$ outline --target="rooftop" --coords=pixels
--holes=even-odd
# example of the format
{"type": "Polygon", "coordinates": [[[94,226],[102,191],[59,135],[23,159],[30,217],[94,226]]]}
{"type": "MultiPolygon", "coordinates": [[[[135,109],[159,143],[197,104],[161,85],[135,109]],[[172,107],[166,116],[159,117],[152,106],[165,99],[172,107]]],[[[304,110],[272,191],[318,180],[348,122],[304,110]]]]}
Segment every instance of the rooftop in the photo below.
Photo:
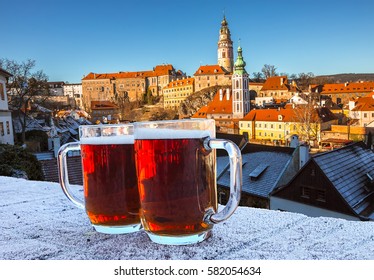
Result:
{"type": "Polygon", "coordinates": [[[0,260],[62,259],[67,260],[147,260],[296,260],[374,260],[374,222],[356,222],[331,218],[311,218],[301,214],[243,207],[239,207],[232,217],[220,224],[214,226],[212,237],[201,243],[189,246],[168,246],[152,243],[143,231],[127,235],[107,235],[95,232],[89,223],[84,211],[73,206],[64,195],[57,183],[33,181],[0,176],[0,233],[0,260]]]}

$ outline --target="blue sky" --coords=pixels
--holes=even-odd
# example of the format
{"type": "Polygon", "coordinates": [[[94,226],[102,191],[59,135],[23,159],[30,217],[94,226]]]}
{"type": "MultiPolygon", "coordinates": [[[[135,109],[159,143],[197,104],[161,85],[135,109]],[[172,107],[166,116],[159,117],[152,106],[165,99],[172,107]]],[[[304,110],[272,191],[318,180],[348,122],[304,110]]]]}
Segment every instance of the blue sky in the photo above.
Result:
{"type": "Polygon", "coordinates": [[[225,12],[234,44],[234,52],[235,58],[239,40],[247,64],[246,69],[248,73],[259,72],[264,64],[276,65],[278,72],[292,74],[311,72],[317,75],[343,73],[374,73],[374,0],[368,0],[282,0],[230,0],[153,1],[149,0],[133,1],[121,0],[92,1],[68,0],[14,0],[10,1],[0,0],[0,17],[4,33],[0,38],[0,58],[13,59],[20,62],[29,59],[36,60],[35,70],[42,70],[48,76],[50,81],[66,81],[72,83],[80,82],[82,77],[90,72],[103,73],[125,71],[150,70],[158,64],[168,63],[192,76],[200,65],[217,64],[217,46],[220,24],[225,12]]]}

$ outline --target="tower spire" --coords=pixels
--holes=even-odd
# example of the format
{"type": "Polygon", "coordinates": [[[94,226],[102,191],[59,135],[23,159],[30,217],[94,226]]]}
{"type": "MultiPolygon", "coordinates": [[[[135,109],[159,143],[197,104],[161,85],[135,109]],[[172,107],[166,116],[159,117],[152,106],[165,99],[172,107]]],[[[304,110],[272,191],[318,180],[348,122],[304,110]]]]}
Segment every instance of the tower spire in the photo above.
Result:
{"type": "Polygon", "coordinates": [[[225,69],[227,72],[232,73],[233,71],[233,43],[231,40],[231,36],[227,21],[226,19],[225,12],[224,12],[223,16],[223,20],[221,21],[221,25],[219,38],[218,45],[218,65],[225,69]]]}

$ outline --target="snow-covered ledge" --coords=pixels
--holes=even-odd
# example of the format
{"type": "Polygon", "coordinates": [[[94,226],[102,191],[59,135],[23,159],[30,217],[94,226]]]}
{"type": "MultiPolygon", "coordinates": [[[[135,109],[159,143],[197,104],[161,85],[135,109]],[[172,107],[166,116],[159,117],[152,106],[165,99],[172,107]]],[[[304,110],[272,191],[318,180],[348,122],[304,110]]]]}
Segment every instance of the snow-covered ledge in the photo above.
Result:
{"type": "Polygon", "coordinates": [[[106,259],[161,260],[168,259],[177,260],[196,259],[222,260],[226,259],[277,260],[281,259],[292,260],[314,260],[319,259],[328,260],[332,259],[339,260],[374,260],[374,222],[355,222],[331,218],[312,218],[299,214],[243,207],[239,207],[235,214],[227,221],[214,227],[213,237],[199,244],[188,246],[165,246],[152,243],[143,231],[126,235],[106,235],[95,232],[88,221],[85,212],[74,207],[65,197],[57,183],[30,181],[0,176],[0,260],[15,259],[19,260],[36,259],[106,259]]]}

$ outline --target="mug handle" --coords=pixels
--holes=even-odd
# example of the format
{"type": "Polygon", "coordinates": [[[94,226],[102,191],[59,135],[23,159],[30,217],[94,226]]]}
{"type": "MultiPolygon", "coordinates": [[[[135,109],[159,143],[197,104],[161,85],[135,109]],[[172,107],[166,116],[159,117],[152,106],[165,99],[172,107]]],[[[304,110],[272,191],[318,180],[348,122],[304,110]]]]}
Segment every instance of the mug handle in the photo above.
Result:
{"type": "Polygon", "coordinates": [[[237,145],[230,140],[216,139],[210,139],[209,137],[204,140],[204,146],[206,150],[218,149],[222,149],[226,150],[229,156],[230,166],[230,195],[229,200],[224,208],[220,212],[216,213],[208,212],[206,218],[206,222],[215,224],[223,221],[229,218],[234,212],[237,208],[239,204],[241,195],[242,185],[242,161],[241,152],[237,145]]]}
{"type": "Polygon", "coordinates": [[[61,147],[58,152],[58,160],[57,158],[58,167],[59,179],[61,187],[64,193],[67,197],[73,204],[79,208],[83,209],[85,208],[84,203],[84,201],[74,195],[70,192],[71,186],[69,182],[67,164],[67,153],[70,151],[76,151],[81,150],[80,146],[80,142],[74,142],[72,143],[68,143],[62,146],[61,147]]]}

